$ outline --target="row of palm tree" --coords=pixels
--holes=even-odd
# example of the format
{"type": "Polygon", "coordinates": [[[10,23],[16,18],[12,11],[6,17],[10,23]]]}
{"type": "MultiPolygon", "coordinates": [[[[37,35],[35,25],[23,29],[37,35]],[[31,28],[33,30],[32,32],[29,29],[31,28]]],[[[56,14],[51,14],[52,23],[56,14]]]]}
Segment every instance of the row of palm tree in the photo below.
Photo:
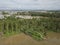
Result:
{"type": "Polygon", "coordinates": [[[30,19],[22,19],[16,18],[12,16],[13,17],[8,17],[5,19],[1,19],[0,22],[0,32],[3,32],[3,34],[7,34],[7,35],[12,33],[16,33],[17,32],[18,33],[23,32],[25,34],[29,35],[35,39],[39,40],[44,39],[44,38],[47,34],[47,30],[48,31],[60,32],[60,21],[58,19],[58,21],[54,19],[56,18],[52,18],[44,19],[46,18],[34,19],[36,18],[30,19]]]}

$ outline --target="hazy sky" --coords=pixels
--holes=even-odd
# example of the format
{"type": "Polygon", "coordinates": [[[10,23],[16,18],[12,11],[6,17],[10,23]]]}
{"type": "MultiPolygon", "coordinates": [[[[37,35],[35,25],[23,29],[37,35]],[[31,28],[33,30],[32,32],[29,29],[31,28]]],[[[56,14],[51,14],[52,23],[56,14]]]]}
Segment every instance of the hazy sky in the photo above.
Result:
{"type": "Polygon", "coordinates": [[[52,10],[60,10],[60,0],[0,0],[0,9],[39,9],[52,10]]]}

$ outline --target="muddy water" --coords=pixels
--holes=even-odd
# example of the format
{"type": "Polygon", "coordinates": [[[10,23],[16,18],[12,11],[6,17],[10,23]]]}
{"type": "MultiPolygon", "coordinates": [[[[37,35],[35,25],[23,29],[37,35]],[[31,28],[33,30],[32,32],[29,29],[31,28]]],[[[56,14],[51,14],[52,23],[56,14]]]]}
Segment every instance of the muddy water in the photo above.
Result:
{"type": "Polygon", "coordinates": [[[42,41],[37,41],[35,40],[29,36],[24,34],[23,33],[19,34],[6,38],[1,39],[0,41],[0,45],[60,45],[60,33],[50,32],[49,32],[47,36],[47,39],[42,41]]]}

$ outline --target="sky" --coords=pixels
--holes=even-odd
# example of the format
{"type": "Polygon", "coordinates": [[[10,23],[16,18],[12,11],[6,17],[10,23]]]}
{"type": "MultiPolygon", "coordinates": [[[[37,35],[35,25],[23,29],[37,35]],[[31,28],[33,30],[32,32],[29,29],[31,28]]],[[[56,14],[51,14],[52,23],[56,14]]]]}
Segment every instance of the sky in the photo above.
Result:
{"type": "Polygon", "coordinates": [[[0,0],[0,9],[22,9],[31,10],[29,9],[34,10],[60,10],[60,0],[0,0]]]}

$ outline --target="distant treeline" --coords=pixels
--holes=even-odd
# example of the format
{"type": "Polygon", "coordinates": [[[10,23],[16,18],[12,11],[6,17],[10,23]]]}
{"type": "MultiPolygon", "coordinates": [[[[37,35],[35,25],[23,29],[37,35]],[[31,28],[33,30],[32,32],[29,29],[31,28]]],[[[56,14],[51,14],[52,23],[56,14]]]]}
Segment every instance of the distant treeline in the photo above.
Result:
{"type": "Polygon", "coordinates": [[[34,16],[38,16],[49,17],[53,17],[60,18],[60,11],[41,11],[39,12],[35,11],[37,12],[33,11],[27,11],[19,12],[21,11],[15,12],[8,12],[2,11],[2,14],[5,15],[11,15],[9,14],[14,15],[23,15],[34,16]]]}
{"type": "Polygon", "coordinates": [[[38,16],[49,17],[53,17],[60,18],[60,12],[30,12],[31,16],[38,16]]]}

